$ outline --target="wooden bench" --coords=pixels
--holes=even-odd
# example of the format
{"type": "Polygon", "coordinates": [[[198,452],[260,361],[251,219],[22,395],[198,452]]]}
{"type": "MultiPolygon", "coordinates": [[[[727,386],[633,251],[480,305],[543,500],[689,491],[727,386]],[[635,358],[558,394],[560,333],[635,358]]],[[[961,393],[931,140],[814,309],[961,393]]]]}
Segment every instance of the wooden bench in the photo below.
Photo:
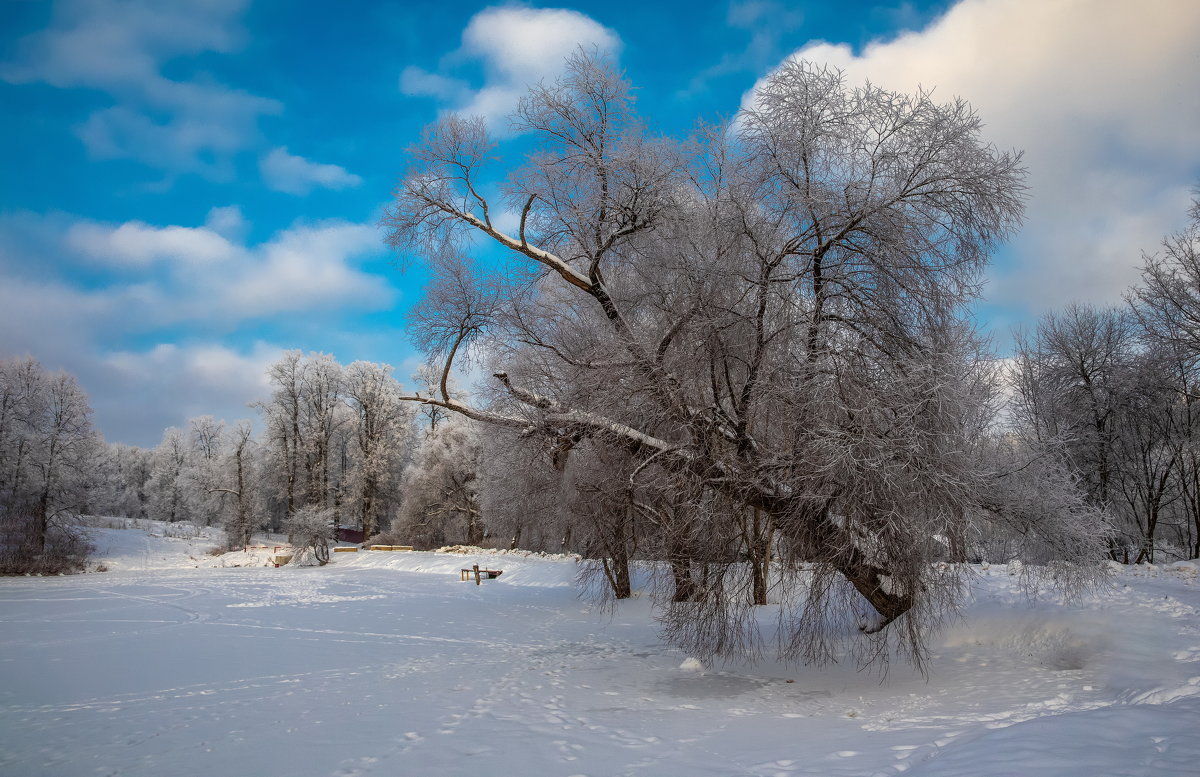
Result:
{"type": "Polygon", "coordinates": [[[479,585],[482,579],[493,579],[498,577],[502,574],[503,570],[496,570],[482,569],[477,565],[473,565],[472,568],[460,569],[460,581],[469,581],[473,575],[476,584],[479,585]]]}

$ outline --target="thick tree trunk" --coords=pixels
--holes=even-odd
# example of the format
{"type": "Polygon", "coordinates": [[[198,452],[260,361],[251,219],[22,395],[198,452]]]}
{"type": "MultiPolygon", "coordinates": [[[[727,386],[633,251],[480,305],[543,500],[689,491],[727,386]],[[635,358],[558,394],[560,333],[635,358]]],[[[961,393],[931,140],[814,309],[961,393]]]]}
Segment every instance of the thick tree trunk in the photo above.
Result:
{"type": "Polygon", "coordinates": [[[696,586],[691,574],[691,564],[689,559],[681,553],[672,552],[668,560],[672,575],[673,587],[672,602],[677,603],[694,601],[697,595],[696,586]]]}
{"type": "Polygon", "coordinates": [[[602,559],[603,568],[615,600],[627,599],[632,596],[629,560],[623,545],[614,549],[613,556],[602,559]]]}
{"type": "Polygon", "coordinates": [[[768,581],[766,565],[755,561],[751,565],[753,580],[753,603],[757,606],[768,605],[768,581]]]}

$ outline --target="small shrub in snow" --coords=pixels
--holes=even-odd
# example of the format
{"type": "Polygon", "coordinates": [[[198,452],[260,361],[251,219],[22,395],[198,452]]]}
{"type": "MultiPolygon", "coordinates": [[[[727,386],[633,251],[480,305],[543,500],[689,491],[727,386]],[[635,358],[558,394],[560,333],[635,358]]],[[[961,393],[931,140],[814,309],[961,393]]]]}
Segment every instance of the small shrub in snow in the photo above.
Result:
{"type": "Polygon", "coordinates": [[[288,563],[288,567],[306,567],[321,566],[328,562],[328,552],[327,550],[323,561],[318,555],[314,548],[305,546],[307,547],[298,547],[288,563]]]}
{"type": "Polygon", "coordinates": [[[310,550],[317,564],[323,565],[329,561],[329,545],[333,529],[333,511],[310,506],[299,509],[284,521],[283,527],[289,538],[289,542],[295,547],[297,552],[291,563],[297,564],[304,550],[310,550]]]}

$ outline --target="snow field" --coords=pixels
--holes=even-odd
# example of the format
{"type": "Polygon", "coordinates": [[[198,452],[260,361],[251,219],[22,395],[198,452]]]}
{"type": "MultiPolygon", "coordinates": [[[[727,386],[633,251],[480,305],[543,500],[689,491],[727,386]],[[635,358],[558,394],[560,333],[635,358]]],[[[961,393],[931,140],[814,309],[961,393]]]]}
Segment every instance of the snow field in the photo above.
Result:
{"type": "Polygon", "coordinates": [[[1193,567],[1145,567],[1116,575],[1112,586],[1071,604],[1049,595],[1029,603],[1003,566],[982,570],[964,616],[937,637],[927,678],[898,663],[885,678],[856,671],[851,662],[817,668],[764,663],[706,668],[658,642],[648,600],[624,601],[612,612],[597,611],[576,595],[574,561],[511,556],[367,552],[338,554],[327,568],[194,568],[210,543],[111,530],[103,542],[112,572],[60,578],[0,579],[0,775],[184,775],[291,774],[336,776],[428,774],[613,775],[924,775],[1061,776],[1197,774],[1200,754],[1200,587],[1193,567]],[[458,570],[473,565],[506,570],[497,580],[460,583],[458,570]]]}

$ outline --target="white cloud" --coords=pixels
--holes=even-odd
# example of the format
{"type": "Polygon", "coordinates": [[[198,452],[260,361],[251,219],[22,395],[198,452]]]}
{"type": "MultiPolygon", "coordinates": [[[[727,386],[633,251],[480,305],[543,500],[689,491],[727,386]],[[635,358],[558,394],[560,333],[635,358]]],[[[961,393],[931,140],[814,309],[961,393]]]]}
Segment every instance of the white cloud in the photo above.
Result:
{"type": "Polygon", "coordinates": [[[131,221],[114,228],[92,223],[80,223],[71,227],[66,236],[68,246],[83,254],[112,265],[144,267],[159,262],[177,261],[197,265],[214,264],[236,258],[240,253],[240,249],[223,236],[208,228],[192,228],[176,226],[154,227],[139,221],[131,221]]]}
{"type": "Polygon", "coordinates": [[[230,54],[244,38],[236,21],[245,3],[240,0],[186,0],[179,2],[96,0],[70,0],[57,5],[51,27],[18,41],[16,59],[0,66],[0,77],[11,83],[46,83],[62,88],[89,88],[109,93],[117,104],[95,111],[77,130],[92,155],[99,158],[132,158],[173,172],[188,171],[228,177],[228,155],[249,145],[256,137],[259,116],[280,112],[279,102],[235,90],[206,78],[176,81],[161,74],[166,63],[211,51],[230,54]]]}
{"type": "Polygon", "coordinates": [[[267,185],[274,190],[297,195],[306,195],[318,186],[338,190],[358,186],[362,181],[360,176],[350,173],[338,165],[314,163],[300,156],[289,154],[286,147],[278,147],[260,160],[260,171],[267,185]]]}
{"type": "Polygon", "coordinates": [[[84,291],[60,284],[4,279],[0,284],[0,355],[32,354],[50,369],[64,368],[76,375],[89,395],[99,425],[113,441],[142,445],[155,445],[165,427],[183,425],[189,417],[210,414],[231,420],[255,416],[246,403],[269,396],[264,370],[284,349],[268,343],[256,342],[248,349],[238,349],[214,342],[182,344],[160,343],[144,350],[112,349],[111,343],[146,324],[137,317],[139,289],[84,291]]]}
{"type": "Polygon", "coordinates": [[[46,30],[27,37],[18,44],[18,61],[0,66],[0,77],[15,83],[44,81],[58,87],[86,86],[105,89],[117,84],[153,80],[162,59],[172,55],[195,54],[207,51],[229,52],[240,42],[241,34],[229,21],[245,6],[243,0],[198,0],[164,3],[148,0],[144,2],[119,2],[112,0],[67,0],[56,4],[53,24],[46,30]]]}
{"type": "Polygon", "coordinates": [[[60,358],[65,354],[73,354],[96,328],[119,332],[123,308],[133,301],[138,292],[127,293],[119,290],[85,291],[57,281],[37,281],[10,276],[0,279],[0,354],[15,354],[32,353],[42,358],[60,358]]]}
{"type": "Polygon", "coordinates": [[[1012,267],[996,267],[987,294],[992,300],[1040,312],[1075,299],[1104,303],[1119,301],[1120,292],[1136,279],[1141,250],[1153,250],[1161,237],[1182,225],[1190,187],[1200,175],[1200,77],[1194,46],[1200,23],[1200,4],[1157,0],[1136,4],[1059,0],[1031,3],[1021,0],[964,0],[927,28],[870,45],[857,55],[847,46],[813,42],[791,56],[843,67],[852,83],[868,80],[888,88],[913,92],[919,85],[934,87],[941,97],[963,96],[977,108],[986,125],[985,137],[1000,147],[1025,149],[1032,192],[1025,227],[1007,253],[1020,258],[1012,267]]]}
{"type": "Polygon", "coordinates": [[[379,277],[365,274],[354,266],[354,259],[381,250],[378,230],[373,226],[333,221],[313,226],[300,225],[281,233],[269,242],[255,250],[255,261],[243,271],[226,280],[209,279],[218,305],[226,316],[242,318],[260,317],[278,312],[324,310],[348,307],[363,309],[383,309],[391,304],[393,294],[390,286],[379,277]]]}
{"type": "MultiPolygon", "coordinates": [[[[47,286],[75,296],[63,308],[94,310],[101,299],[107,307],[118,307],[135,330],[185,323],[222,329],[238,322],[288,314],[344,309],[385,310],[393,301],[395,291],[385,278],[365,272],[359,266],[365,258],[384,252],[375,226],[335,220],[311,224],[299,223],[260,244],[245,244],[240,237],[247,227],[236,207],[210,210],[205,226],[157,226],[135,221],[115,225],[84,221],[68,222],[57,244],[42,238],[32,251],[82,258],[83,263],[123,269],[121,280],[88,291],[68,284],[47,286]]],[[[23,234],[41,235],[42,231],[25,223],[31,218],[0,222],[0,246],[20,245],[23,234]]],[[[36,283],[27,293],[27,303],[36,306],[45,295],[36,283]]],[[[0,310],[0,324],[15,309],[0,310]]],[[[41,261],[25,250],[19,252],[35,262],[41,261]]],[[[13,266],[7,274],[15,278],[20,268],[13,266]]],[[[112,320],[105,320],[102,328],[114,327],[112,320]]],[[[18,328],[18,317],[10,323],[18,328]]]]}
{"type": "Polygon", "coordinates": [[[458,101],[466,99],[470,92],[469,86],[464,81],[430,72],[415,66],[408,66],[402,72],[400,78],[400,88],[402,93],[411,96],[419,96],[432,97],[447,101],[458,101]]]}
{"type": "MultiPolygon", "coordinates": [[[[209,413],[231,419],[252,415],[244,403],[264,396],[262,372],[282,348],[262,342],[248,349],[216,341],[229,335],[242,339],[264,322],[272,339],[291,336],[309,342],[329,314],[385,310],[392,306],[396,292],[388,279],[363,269],[364,262],[383,252],[375,226],[335,221],[296,225],[256,244],[242,239],[246,226],[237,207],[210,210],[204,226],[154,225],[138,222],[105,225],[60,215],[0,214],[0,355],[32,354],[53,369],[62,367],[76,374],[90,394],[102,429],[119,431],[120,441],[152,445],[165,426],[183,423],[188,416],[209,413]],[[122,269],[97,286],[93,267],[97,261],[122,269]],[[186,343],[176,342],[180,330],[189,332],[186,343]],[[80,267],[87,273],[76,280],[80,267]]],[[[357,337],[347,332],[343,338],[350,353],[358,351],[357,337]]],[[[393,342],[380,342],[379,349],[396,348],[393,342]]]]}
{"type": "Polygon", "coordinates": [[[256,414],[248,405],[252,402],[268,398],[271,391],[265,370],[279,359],[284,349],[262,341],[254,343],[248,350],[233,349],[218,343],[159,344],[142,351],[115,351],[96,357],[81,376],[82,385],[92,390],[93,402],[99,421],[107,428],[121,430],[121,441],[152,446],[168,426],[184,426],[189,418],[209,414],[232,422],[241,418],[254,418],[256,414]]]}
{"type": "Polygon", "coordinates": [[[212,207],[205,219],[205,226],[212,231],[229,240],[241,240],[247,232],[248,225],[239,207],[235,206],[212,207]]]}
{"type": "Polygon", "coordinates": [[[456,79],[414,68],[407,68],[401,78],[401,88],[407,94],[433,96],[447,102],[449,108],[465,114],[483,116],[495,130],[507,130],[506,119],[530,85],[557,77],[562,72],[565,59],[580,48],[614,54],[620,50],[621,42],[617,34],[584,14],[568,9],[540,9],[517,6],[498,6],[484,9],[472,17],[463,33],[461,48],[448,57],[448,61],[477,60],[483,64],[486,82],[473,93],[456,79]]]}
{"type": "Polygon", "coordinates": [[[508,80],[531,82],[561,70],[563,60],[578,48],[595,46],[604,51],[615,51],[619,46],[618,36],[589,17],[576,11],[564,9],[540,9],[508,6],[486,8],[472,18],[463,34],[463,44],[466,51],[483,58],[495,73],[508,80]]]}

